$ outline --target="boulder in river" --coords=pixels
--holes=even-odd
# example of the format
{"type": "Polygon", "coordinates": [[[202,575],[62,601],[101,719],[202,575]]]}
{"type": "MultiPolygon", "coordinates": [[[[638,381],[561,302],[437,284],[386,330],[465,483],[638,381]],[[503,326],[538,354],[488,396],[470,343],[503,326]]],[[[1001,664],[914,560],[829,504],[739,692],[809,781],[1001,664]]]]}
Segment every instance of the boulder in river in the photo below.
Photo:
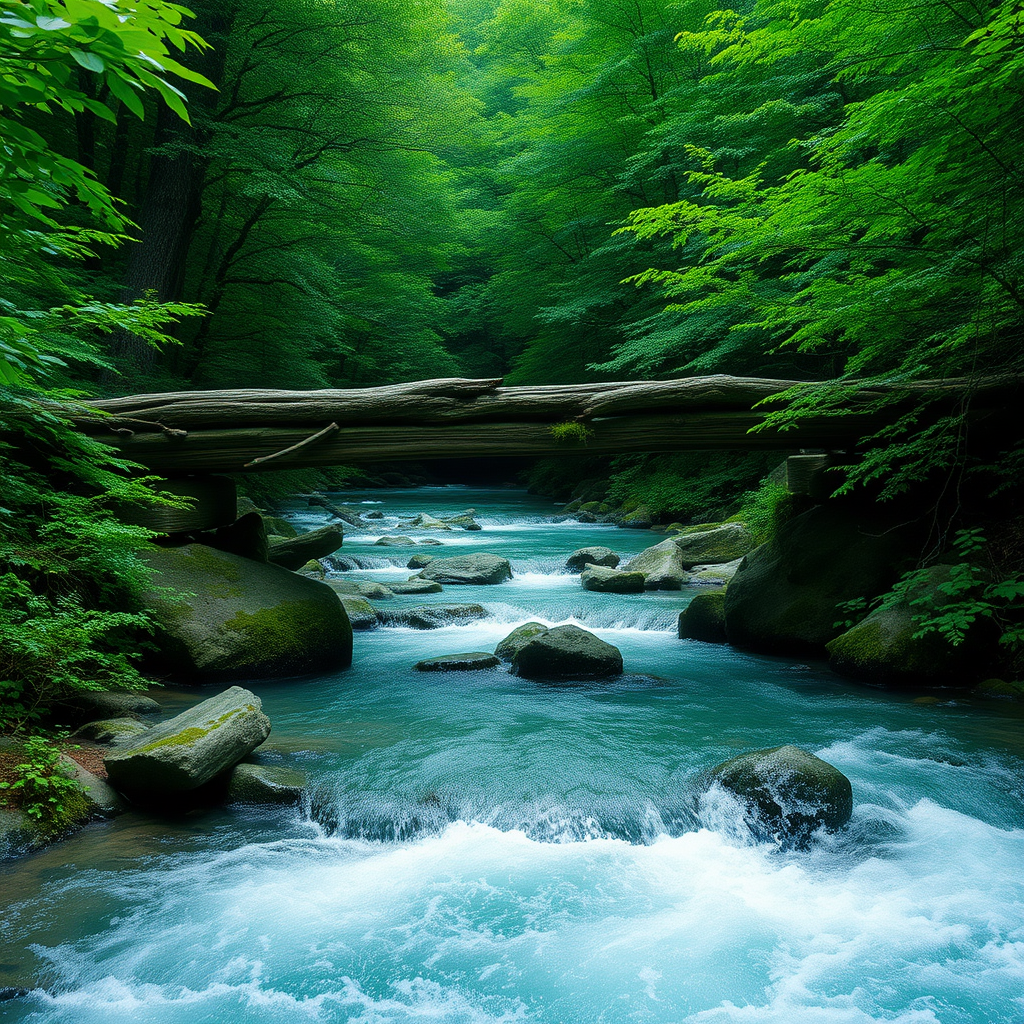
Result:
{"type": "Polygon", "coordinates": [[[420,571],[418,578],[430,580],[444,584],[464,584],[468,585],[497,584],[512,578],[511,565],[507,559],[489,553],[476,553],[465,555],[434,559],[420,571]]]}
{"type": "Polygon", "coordinates": [[[439,593],[443,591],[442,584],[431,581],[413,578],[404,582],[391,583],[390,590],[396,595],[419,595],[433,593],[439,593]]]}
{"type": "Polygon", "coordinates": [[[754,548],[754,539],[745,526],[740,523],[724,523],[716,525],[710,525],[705,528],[695,527],[688,528],[682,533],[674,537],[673,541],[679,550],[684,569],[698,565],[711,565],[725,563],[740,559],[754,548]]]}
{"type": "Polygon", "coordinates": [[[331,554],[342,546],[343,536],[342,527],[335,525],[330,525],[290,538],[275,539],[269,546],[268,560],[274,564],[290,570],[298,570],[308,562],[331,554]]]}
{"type": "Polygon", "coordinates": [[[457,515],[443,518],[443,522],[450,527],[458,527],[466,531],[477,532],[483,529],[476,521],[474,517],[476,509],[468,509],[457,515]]]}
{"type": "Polygon", "coordinates": [[[104,764],[112,785],[129,795],[144,800],[161,796],[186,793],[194,790],[232,768],[265,740],[270,732],[270,722],[263,713],[260,699],[249,690],[235,686],[203,701],[172,719],[157,725],[133,742],[120,746],[105,756],[104,764]]]}
{"type": "Polygon", "coordinates": [[[445,655],[417,662],[414,667],[418,671],[430,672],[447,671],[472,671],[497,667],[500,663],[500,659],[496,656],[487,652],[471,652],[469,653],[445,655]]]}
{"type": "Polygon", "coordinates": [[[501,660],[505,662],[511,662],[518,650],[534,637],[547,631],[550,627],[535,621],[531,621],[518,626],[503,639],[497,646],[494,653],[501,660]]]}
{"type": "Polygon", "coordinates": [[[636,593],[642,593],[645,589],[645,578],[643,573],[624,571],[596,565],[587,565],[581,575],[581,581],[583,589],[590,591],[621,594],[636,593]]]}
{"type": "Polygon", "coordinates": [[[450,531],[452,528],[445,522],[427,513],[421,513],[411,520],[404,523],[404,525],[419,529],[424,529],[444,531],[450,531]]]}
{"type": "Polygon", "coordinates": [[[699,565],[695,566],[690,570],[687,585],[709,585],[724,587],[734,576],[742,562],[742,557],[733,561],[719,564],[699,565]]]}
{"type": "Polygon", "coordinates": [[[592,565],[615,568],[619,565],[620,559],[618,555],[609,548],[600,546],[592,546],[578,549],[568,556],[564,567],[574,572],[582,572],[587,565],[592,565]]]}
{"type": "Polygon", "coordinates": [[[583,680],[607,678],[619,675],[623,672],[623,660],[619,650],[588,631],[573,625],[563,625],[548,629],[532,637],[513,655],[512,672],[521,677],[533,679],[576,679],[583,680]]]}
{"type": "Polygon", "coordinates": [[[379,625],[378,613],[368,600],[362,597],[351,595],[339,594],[338,599],[343,606],[352,628],[355,632],[374,629],[379,625]]]}
{"type": "Polygon", "coordinates": [[[795,746],[788,745],[746,753],[712,768],[706,777],[709,784],[717,784],[739,797],[752,813],[748,824],[756,835],[804,845],[817,829],[837,830],[849,821],[854,806],[850,780],[834,766],[795,746]]]}
{"type": "Polygon", "coordinates": [[[714,643],[725,643],[727,639],[724,614],[725,590],[716,590],[697,594],[680,614],[678,621],[678,636],[683,639],[692,639],[714,643]]]}
{"type": "Polygon", "coordinates": [[[390,547],[388,546],[402,547],[415,546],[416,542],[411,537],[400,535],[389,535],[380,537],[375,543],[375,546],[390,547]]]}
{"type": "Polygon", "coordinates": [[[263,678],[328,671],[351,664],[352,632],[345,611],[330,587],[271,564],[256,562],[193,543],[182,547],[149,549],[144,557],[154,571],[144,596],[157,626],[156,638],[159,652],[154,662],[159,671],[187,679],[263,678]]]}
{"type": "Polygon", "coordinates": [[[295,804],[301,799],[306,780],[304,774],[287,766],[257,764],[243,761],[233,768],[228,780],[226,798],[229,803],[264,805],[295,804]]]}
{"type": "Polygon", "coordinates": [[[421,553],[417,553],[411,557],[407,564],[407,568],[412,569],[421,569],[435,560],[437,556],[421,553]]]}
{"type": "Polygon", "coordinates": [[[728,586],[725,604],[726,626],[730,644],[777,654],[824,655],[826,644],[841,632],[839,604],[855,598],[871,597],[885,591],[897,575],[907,549],[906,534],[876,522],[867,527],[852,509],[825,504],[814,508],[784,524],[771,542],[755,549],[744,558],[728,586]]]}
{"type": "Polygon", "coordinates": [[[627,572],[641,572],[645,579],[645,588],[651,590],[678,590],[688,581],[689,576],[684,567],[681,551],[673,539],[668,539],[645,549],[630,559],[623,568],[627,572]]]}
{"type": "Polygon", "coordinates": [[[130,740],[148,731],[149,727],[134,718],[117,718],[89,722],[81,726],[71,735],[70,740],[77,742],[82,741],[102,745],[113,745],[130,740]]]}
{"type": "Polygon", "coordinates": [[[378,618],[382,624],[390,626],[406,626],[418,629],[433,629],[487,617],[488,613],[481,604],[436,604],[415,606],[410,608],[378,610],[378,618]]]}

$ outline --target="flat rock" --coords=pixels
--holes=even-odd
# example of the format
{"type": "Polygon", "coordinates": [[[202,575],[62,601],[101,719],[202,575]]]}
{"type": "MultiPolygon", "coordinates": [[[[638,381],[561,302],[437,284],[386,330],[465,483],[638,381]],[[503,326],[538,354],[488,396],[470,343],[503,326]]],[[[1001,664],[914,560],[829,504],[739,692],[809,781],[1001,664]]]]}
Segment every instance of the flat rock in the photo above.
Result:
{"type": "Polygon", "coordinates": [[[384,547],[397,546],[407,547],[416,545],[416,541],[409,537],[398,535],[381,536],[374,544],[374,546],[380,546],[384,547]]]}
{"type": "Polygon", "coordinates": [[[724,586],[732,579],[742,562],[742,558],[738,558],[730,562],[714,565],[696,565],[689,572],[688,585],[705,585],[724,586]]]}
{"type": "Polygon", "coordinates": [[[378,617],[382,624],[390,626],[406,626],[418,629],[433,629],[464,622],[485,618],[489,614],[480,604],[434,604],[414,606],[410,608],[378,610],[378,617]]]}
{"type": "Polygon", "coordinates": [[[492,668],[498,666],[501,662],[498,657],[487,652],[470,652],[471,653],[445,655],[417,662],[414,667],[418,671],[430,672],[443,671],[468,671],[492,668]]]}
{"type": "Polygon", "coordinates": [[[683,533],[672,538],[679,551],[684,569],[699,565],[708,565],[725,563],[741,559],[755,547],[754,539],[747,529],[741,523],[725,523],[718,525],[712,525],[705,529],[690,528],[683,533]]]}
{"type": "Polygon", "coordinates": [[[175,674],[186,681],[287,676],[335,670],[351,663],[351,628],[344,609],[333,590],[325,584],[305,578],[276,565],[256,562],[197,544],[180,547],[149,549],[143,556],[154,571],[144,595],[157,626],[156,637],[159,650],[152,663],[159,672],[175,674]]]}
{"type": "Polygon", "coordinates": [[[512,670],[514,674],[531,679],[599,679],[620,675],[623,670],[622,656],[618,649],[589,632],[573,625],[563,625],[546,630],[529,639],[512,657],[512,670]]]}
{"type": "Polygon", "coordinates": [[[306,784],[306,777],[302,772],[285,766],[256,764],[242,761],[233,768],[228,781],[226,798],[229,803],[264,805],[294,804],[299,802],[306,784]]]}
{"type": "Polygon", "coordinates": [[[582,572],[588,564],[593,565],[614,568],[619,565],[620,559],[618,555],[609,548],[600,546],[593,546],[578,549],[568,556],[564,567],[575,572],[582,572]]]}
{"type": "Polygon", "coordinates": [[[725,602],[725,590],[700,593],[695,595],[685,609],[680,613],[678,621],[678,636],[683,639],[692,639],[714,643],[723,643],[727,641],[724,610],[725,602]]]}
{"type": "Polygon", "coordinates": [[[417,595],[443,592],[442,584],[431,581],[413,578],[405,582],[392,584],[391,587],[392,592],[397,595],[417,595]]]}
{"type": "Polygon", "coordinates": [[[233,767],[264,741],[270,733],[270,722],[262,711],[260,699],[250,691],[235,685],[219,694],[203,701],[172,719],[155,726],[143,736],[108,753],[103,761],[111,782],[128,795],[143,799],[192,791],[233,767]]]}
{"type": "Polygon", "coordinates": [[[291,538],[276,539],[268,544],[268,560],[274,564],[290,570],[297,570],[308,562],[332,554],[343,545],[343,531],[339,525],[329,525],[291,538]]]}
{"type": "Polygon", "coordinates": [[[494,652],[503,662],[511,662],[516,654],[527,642],[536,636],[547,631],[550,627],[535,621],[531,621],[518,626],[499,642],[494,652]]]}
{"type": "Polygon", "coordinates": [[[633,593],[642,593],[645,589],[645,575],[640,572],[621,571],[616,569],[595,565],[588,565],[581,574],[581,582],[584,589],[590,591],[622,594],[633,593]]]}
{"type": "Polygon", "coordinates": [[[442,558],[436,558],[421,570],[419,577],[444,584],[498,584],[512,577],[511,565],[507,559],[487,553],[476,553],[465,555],[442,558]]]}
{"type": "Polygon", "coordinates": [[[371,600],[385,600],[395,597],[395,591],[390,587],[375,582],[355,580],[341,580],[332,578],[325,581],[338,595],[362,597],[371,600]]]}
{"type": "Polygon", "coordinates": [[[741,798],[752,814],[748,823],[756,834],[803,845],[818,828],[835,831],[846,824],[852,815],[853,801],[850,780],[832,765],[795,746],[787,745],[743,754],[720,764],[709,772],[707,778],[710,783],[716,783],[741,798]]]}
{"type": "Polygon", "coordinates": [[[426,529],[444,531],[450,531],[451,527],[445,522],[427,513],[423,513],[418,515],[410,521],[404,523],[404,525],[420,529],[426,529]]]}

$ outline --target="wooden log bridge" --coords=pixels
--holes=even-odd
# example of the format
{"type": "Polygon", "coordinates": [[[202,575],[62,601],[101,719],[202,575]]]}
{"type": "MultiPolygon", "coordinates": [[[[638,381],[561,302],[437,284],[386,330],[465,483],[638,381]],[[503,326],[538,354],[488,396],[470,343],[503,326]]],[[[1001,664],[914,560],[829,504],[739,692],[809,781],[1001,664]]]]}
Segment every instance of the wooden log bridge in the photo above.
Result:
{"type": "MultiPolygon", "coordinates": [[[[839,384],[718,376],[661,381],[504,388],[501,380],[442,379],[364,389],[303,391],[255,390],[200,391],[128,396],[87,402],[71,415],[81,429],[121,448],[125,456],[159,474],[233,473],[394,460],[727,449],[849,448],[866,434],[893,419],[892,407],[878,411],[885,389],[856,391],[844,382],[844,411],[814,415],[790,430],[760,429],[766,414],[757,404],[795,387],[834,388],[839,384]]],[[[888,396],[933,398],[946,405],[963,401],[963,382],[947,381],[894,387],[888,396]]],[[[986,392],[988,409],[996,408],[1007,382],[995,382],[986,392]]]]}

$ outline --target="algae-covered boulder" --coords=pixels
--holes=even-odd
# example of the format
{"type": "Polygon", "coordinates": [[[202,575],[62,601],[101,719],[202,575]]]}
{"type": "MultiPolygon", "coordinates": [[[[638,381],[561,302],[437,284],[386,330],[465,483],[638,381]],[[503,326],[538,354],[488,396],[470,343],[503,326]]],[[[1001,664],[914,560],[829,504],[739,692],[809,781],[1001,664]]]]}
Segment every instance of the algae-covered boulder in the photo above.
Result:
{"type": "Polygon", "coordinates": [[[263,805],[296,804],[301,799],[306,780],[304,774],[287,766],[256,764],[242,761],[233,768],[228,780],[226,798],[228,803],[263,805]]]}
{"type": "Polygon", "coordinates": [[[842,631],[835,623],[843,617],[839,604],[857,598],[870,597],[886,591],[896,576],[907,545],[905,536],[876,522],[867,527],[852,510],[823,504],[787,522],[772,541],[747,554],[727,587],[725,606],[726,626],[730,644],[773,653],[823,655],[826,644],[842,631]]]}
{"type": "Polygon", "coordinates": [[[378,618],[382,624],[390,626],[406,626],[417,629],[433,629],[483,618],[489,614],[480,604],[434,604],[414,606],[410,608],[378,610],[378,618]]]}
{"type": "Polygon", "coordinates": [[[707,775],[707,783],[716,783],[742,799],[750,811],[749,825],[756,835],[802,844],[818,829],[837,830],[849,821],[853,807],[852,787],[848,778],[832,765],[795,746],[788,745],[743,754],[716,766],[707,775]]]}
{"type": "Polygon", "coordinates": [[[535,621],[531,621],[518,626],[499,642],[494,653],[501,660],[505,662],[511,662],[518,650],[534,637],[547,631],[550,627],[535,621]]]}
{"type": "Polygon", "coordinates": [[[134,797],[143,799],[193,791],[233,767],[264,741],[270,732],[270,722],[262,712],[260,699],[249,690],[234,685],[220,694],[203,701],[172,719],[156,726],[133,742],[116,748],[105,756],[104,764],[111,782],[116,788],[134,797]]]}
{"type": "Polygon", "coordinates": [[[754,548],[754,540],[748,530],[741,523],[726,523],[712,526],[704,530],[689,530],[672,538],[679,551],[683,566],[689,568],[698,565],[712,565],[730,562],[741,558],[754,548]]]}
{"type": "Polygon", "coordinates": [[[276,565],[255,562],[197,544],[182,547],[150,549],[144,557],[154,571],[145,596],[157,627],[156,638],[159,650],[154,666],[161,672],[176,675],[187,681],[202,679],[261,678],[327,671],[351,664],[352,631],[343,607],[329,586],[302,577],[276,565]]]}
{"type": "Polygon", "coordinates": [[[127,804],[111,785],[80,765],[67,755],[61,755],[60,762],[67,775],[80,786],[89,817],[111,818],[126,812],[128,808],[127,804]]]}
{"type": "Polygon", "coordinates": [[[411,557],[407,564],[407,568],[412,569],[422,569],[430,563],[435,560],[437,556],[423,553],[417,553],[411,557]]]}
{"type": "Polygon", "coordinates": [[[642,593],[645,589],[645,578],[643,573],[639,572],[622,571],[612,568],[595,565],[587,565],[581,575],[581,582],[583,589],[590,591],[621,594],[634,593],[642,593]]]}
{"type": "Polygon", "coordinates": [[[474,532],[481,531],[482,527],[478,524],[474,517],[476,509],[470,509],[458,515],[444,518],[443,522],[450,527],[458,527],[466,531],[474,532]]]}
{"type": "Polygon", "coordinates": [[[692,639],[714,643],[725,643],[727,639],[724,614],[725,590],[703,592],[697,594],[680,614],[678,621],[678,636],[683,639],[692,639]]]}
{"type": "Polygon", "coordinates": [[[628,561],[623,568],[625,572],[640,572],[645,576],[645,589],[658,590],[679,590],[689,577],[683,564],[682,555],[674,539],[668,539],[645,549],[628,561]]]}
{"type": "Polygon", "coordinates": [[[379,625],[378,613],[366,598],[350,595],[338,594],[338,598],[344,608],[353,630],[358,631],[374,629],[379,625]]]}
{"type": "Polygon", "coordinates": [[[892,605],[877,608],[862,621],[827,644],[831,667],[842,675],[879,685],[908,686],[925,683],[962,682],[983,674],[990,665],[993,637],[989,637],[983,623],[976,623],[967,632],[964,642],[955,647],[936,631],[917,637],[922,617],[939,613],[949,599],[939,589],[950,577],[950,566],[936,565],[923,572],[919,585],[904,599],[892,605]]]}
{"type": "Polygon", "coordinates": [[[387,535],[381,537],[375,542],[375,546],[390,547],[401,547],[416,546],[416,541],[409,537],[400,535],[387,535]]]}
{"type": "Polygon", "coordinates": [[[507,559],[487,553],[476,553],[465,555],[434,559],[421,570],[418,577],[444,584],[497,584],[512,578],[511,565],[507,559]]]}
{"type": "Polygon", "coordinates": [[[588,565],[592,565],[615,568],[619,565],[620,559],[618,555],[609,548],[601,546],[592,546],[578,549],[568,556],[564,567],[574,572],[582,572],[588,565]]]}
{"type": "Polygon", "coordinates": [[[519,648],[512,660],[512,672],[519,676],[532,679],[600,679],[620,675],[624,669],[620,650],[591,633],[572,624],[554,627],[536,635],[519,648]]]}
{"type": "Polygon", "coordinates": [[[426,672],[455,671],[472,671],[496,667],[500,664],[500,659],[496,656],[487,652],[471,652],[469,653],[445,655],[417,662],[414,666],[416,670],[426,672]]]}
{"type": "Polygon", "coordinates": [[[333,524],[290,538],[278,538],[269,543],[268,560],[274,564],[290,570],[298,570],[308,562],[331,554],[340,548],[343,542],[343,532],[340,526],[333,524]]]}

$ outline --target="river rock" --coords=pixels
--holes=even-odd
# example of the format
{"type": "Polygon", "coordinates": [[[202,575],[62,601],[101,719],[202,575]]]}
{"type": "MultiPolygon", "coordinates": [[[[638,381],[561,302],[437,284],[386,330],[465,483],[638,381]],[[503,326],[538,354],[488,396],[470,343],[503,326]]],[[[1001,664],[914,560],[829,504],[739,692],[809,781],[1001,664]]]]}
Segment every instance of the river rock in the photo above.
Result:
{"type": "Polygon", "coordinates": [[[618,555],[607,547],[594,546],[578,549],[568,556],[564,567],[574,572],[582,572],[587,565],[591,565],[615,568],[619,565],[620,559],[618,555]]]}
{"type": "Polygon", "coordinates": [[[877,608],[858,624],[829,642],[826,647],[832,668],[840,674],[866,682],[887,686],[910,686],[976,679],[990,668],[991,655],[996,638],[990,635],[985,622],[977,622],[967,631],[964,641],[955,647],[936,631],[917,638],[921,617],[940,614],[950,598],[939,589],[950,580],[949,565],[936,565],[928,569],[908,598],[890,606],[877,608]]]}
{"type": "Polygon", "coordinates": [[[451,527],[445,522],[429,514],[423,513],[418,515],[413,519],[404,524],[419,529],[426,529],[444,531],[450,531],[451,527]]]}
{"type": "Polygon", "coordinates": [[[550,628],[534,636],[521,646],[512,658],[512,672],[521,677],[533,679],[598,679],[620,675],[624,669],[620,651],[591,633],[572,624],[550,628]]]}
{"type": "Polygon", "coordinates": [[[682,555],[674,539],[668,539],[645,549],[628,561],[624,567],[624,572],[641,572],[645,579],[645,588],[651,590],[678,590],[688,581],[689,576],[683,565],[682,555]]]}
{"type": "Polygon", "coordinates": [[[411,608],[378,610],[378,618],[382,624],[390,626],[407,626],[418,629],[433,629],[487,617],[488,613],[480,604],[435,604],[415,606],[411,608]]]}
{"type": "Polygon", "coordinates": [[[725,590],[698,593],[680,614],[678,621],[678,636],[683,639],[692,639],[714,643],[723,643],[727,641],[724,610],[725,600],[725,590]]]}
{"type": "Polygon", "coordinates": [[[674,537],[673,541],[679,550],[684,569],[698,565],[712,565],[730,562],[741,558],[754,548],[754,540],[748,530],[741,523],[726,523],[718,525],[712,525],[705,529],[690,528],[685,532],[674,537]]]}
{"type": "Polygon", "coordinates": [[[730,562],[713,565],[699,565],[692,568],[689,573],[688,585],[711,585],[723,587],[730,581],[737,571],[742,561],[742,557],[730,562]]]}
{"type": "Polygon", "coordinates": [[[442,584],[431,581],[414,578],[405,582],[395,583],[391,584],[391,589],[394,594],[399,595],[418,595],[443,592],[442,584]]]}
{"type": "Polygon", "coordinates": [[[407,564],[407,568],[412,569],[422,569],[436,559],[436,556],[423,553],[417,553],[412,556],[407,564]]]}
{"type": "Polygon", "coordinates": [[[89,771],[68,756],[61,754],[60,762],[68,776],[74,779],[80,786],[90,817],[111,818],[126,812],[129,808],[126,802],[109,783],[89,771]]]}
{"type": "Polygon", "coordinates": [[[725,604],[726,626],[730,644],[772,653],[822,656],[826,645],[842,631],[835,623],[843,617],[838,604],[856,598],[870,597],[885,592],[897,576],[907,545],[905,535],[876,523],[867,529],[852,510],[825,504],[784,523],[772,541],[747,554],[729,584],[725,604]]]}
{"type": "Polygon", "coordinates": [[[465,555],[434,559],[420,571],[419,578],[430,580],[444,584],[465,584],[469,585],[498,584],[512,577],[511,565],[507,559],[487,553],[476,553],[465,555]]]}
{"type": "Polygon", "coordinates": [[[487,652],[470,652],[471,653],[445,655],[417,662],[414,667],[418,671],[430,672],[443,671],[471,671],[491,668],[500,665],[500,659],[496,656],[487,652]]]}
{"type": "Polygon", "coordinates": [[[173,548],[152,548],[143,556],[154,571],[144,595],[157,626],[156,636],[159,652],[154,662],[160,671],[188,679],[261,678],[329,671],[351,664],[353,634],[343,607],[329,586],[304,578],[276,565],[260,563],[196,544],[173,548]]]}
{"type": "Polygon", "coordinates": [[[108,753],[103,761],[111,782],[120,790],[132,796],[143,798],[184,793],[194,790],[233,767],[264,741],[271,731],[270,722],[262,712],[260,699],[250,691],[235,685],[219,694],[203,701],[167,722],[156,725],[143,736],[108,753]]]}
{"type": "Polygon", "coordinates": [[[228,780],[226,798],[228,803],[265,805],[294,804],[300,801],[306,782],[305,774],[285,766],[256,764],[242,761],[233,768],[228,780]]]}
{"type": "Polygon", "coordinates": [[[89,722],[79,728],[71,735],[70,739],[77,742],[82,741],[103,745],[111,745],[129,740],[148,731],[149,727],[134,718],[118,718],[89,722]]]}
{"type": "Polygon", "coordinates": [[[353,595],[338,594],[338,598],[345,610],[353,630],[358,631],[375,629],[379,625],[378,614],[372,605],[365,598],[353,595]]]}
{"type": "Polygon", "coordinates": [[[740,797],[752,812],[750,824],[755,834],[804,844],[818,828],[837,830],[849,821],[853,807],[852,787],[848,778],[832,765],[795,746],[787,745],[743,754],[718,765],[708,773],[708,781],[719,785],[740,797]]]}
{"type": "Polygon", "coordinates": [[[418,543],[421,546],[443,546],[443,542],[433,537],[428,536],[420,539],[418,543]]]}
{"type": "Polygon", "coordinates": [[[621,594],[634,593],[642,593],[645,588],[645,578],[643,573],[624,571],[596,565],[587,565],[581,575],[581,582],[584,589],[590,591],[621,594]]]}
{"type": "Polygon", "coordinates": [[[475,509],[469,509],[458,515],[444,518],[443,522],[450,527],[458,527],[466,531],[476,532],[482,529],[475,519],[475,509]]]}
{"type": "Polygon", "coordinates": [[[341,526],[330,525],[294,537],[274,540],[269,546],[268,560],[274,564],[290,570],[298,570],[308,562],[331,554],[340,548],[343,542],[343,532],[341,526]]]}
{"type": "Polygon", "coordinates": [[[158,702],[143,694],[120,691],[85,691],[76,694],[60,706],[61,720],[69,719],[77,723],[101,719],[132,718],[160,713],[161,707],[158,702]]]}
{"type": "Polygon", "coordinates": [[[297,530],[292,523],[281,517],[277,516],[272,516],[264,514],[263,517],[265,528],[268,535],[274,535],[280,538],[289,539],[295,538],[299,535],[297,530]]]}
{"type": "Polygon", "coordinates": [[[531,621],[518,626],[503,639],[497,646],[494,653],[501,661],[511,662],[518,651],[530,640],[536,636],[547,631],[550,627],[535,621],[531,621]]]}
{"type": "Polygon", "coordinates": [[[396,592],[390,587],[372,581],[330,579],[325,582],[340,596],[356,596],[371,600],[384,600],[393,598],[396,592]]]}
{"type": "Polygon", "coordinates": [[[416,542],[410,537],[398,535],[381,536],[375,543],[375,546],[381,546],[385,547],[392,546],[401,546],[406,547],[411,546],[415,546],[416,542]]]}

